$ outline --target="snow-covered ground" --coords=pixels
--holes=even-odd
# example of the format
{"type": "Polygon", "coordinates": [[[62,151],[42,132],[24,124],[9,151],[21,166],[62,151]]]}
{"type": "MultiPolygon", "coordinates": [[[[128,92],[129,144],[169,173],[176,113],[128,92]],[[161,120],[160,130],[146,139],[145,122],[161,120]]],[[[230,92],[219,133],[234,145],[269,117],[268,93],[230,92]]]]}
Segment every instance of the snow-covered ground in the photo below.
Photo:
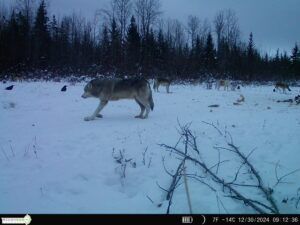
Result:
{"type": "MultiPolygon", "coordinates": [[[[298,95],[300,88],[293,88],[289,94],[272,93],[273,86],[242,87],[240,91],[207,90],[202,86],[176,85],[171,87],[172,94],[166,94],[162,87],[160,93],[153,93],[155,106],[148,119],[144,120],[134,118],[139,112],[139,107],[134,101],[128,100],[110,102],[102,112],[104,118],[87,122],[82,119],[92,113],[98,104],[98,99],[81,99],[84,83],[69,86],[67,92],[60,92],[63,83],[45,82],[18,82],[12,91],[3,90],[8,84],[0,84],[0,213],[165,213],[168,203],[165,199],[165,192],[158,185],[167,189],[172,179],[163,168],[162,157],[164,157],[167,169],[174,172],[179,164],[179,160],[157,144],[163,143],[174,146],[179,139],[178,128],[178,120],[182,125],[191,122],[191,129],[197,137],[199,149],[204,160],[211,166],[218,162],[218,152],[213,146],[226,146],[224,140],[214,128],[201,121],[213,123],[221,130],[229,131],[234,142],[245,155],[256,147],[249,159],[258,170],[266,185],[274,189],[274,197],[282,213],[300,213],[300,203],[296,209],[296,202],[300,195],[300,173],[294,173],[284,178],[281,183],[274,187],[277,181],[275,174],[276,162],[278,166],[277,171],[279,177],[300,168],[300,105],[275,102],[298,95]],[[121,150],[125,159],[129,159],[123,178],[121,165],[113,158],[118,156],[121,150]],[[245,102],[238,106],[232,104],[242,93],[245,97],[245,102]],[[213,104],[220,104],[219,108],[209,108],[213,104]]],[[[217,194],[201,183],[190,179],[188,181],[194,213],[256,213],[240,202],[227,197],[228,193],[223,193],[222,188],[209,179],[205,180],[216,188],[217,194]]],[[[221,159],[230,161],[220,165],[220,174],[228,181],[233,179],[238,168],[241,163],[233,153],[221,151],[221,159]]],[[[184,185],[180,185],[175,191],[170,213],[189,213],[184,185]]],[[[255,188],[243,189],[239,187],[241,191],[254,199],[262,197],[255,188]]],[[[244,183],[253,182],[246,169],[240,174],[239,181],[244,183]]],[[[187,164],[187,173],[193,173],[197,170],[193,164],[187,164]]]]}

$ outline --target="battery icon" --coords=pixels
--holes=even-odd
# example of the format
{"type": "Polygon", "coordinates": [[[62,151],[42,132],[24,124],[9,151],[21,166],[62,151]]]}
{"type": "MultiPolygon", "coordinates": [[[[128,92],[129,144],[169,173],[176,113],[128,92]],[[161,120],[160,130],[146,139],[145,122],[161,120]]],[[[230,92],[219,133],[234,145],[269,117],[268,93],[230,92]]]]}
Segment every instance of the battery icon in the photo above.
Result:
{"type": "Polygon", "coordinates": [[[189,216],[183,216],[182,219],[182,223],[185,224],[189,224],[193,223],[193,217],[189,216]]]}

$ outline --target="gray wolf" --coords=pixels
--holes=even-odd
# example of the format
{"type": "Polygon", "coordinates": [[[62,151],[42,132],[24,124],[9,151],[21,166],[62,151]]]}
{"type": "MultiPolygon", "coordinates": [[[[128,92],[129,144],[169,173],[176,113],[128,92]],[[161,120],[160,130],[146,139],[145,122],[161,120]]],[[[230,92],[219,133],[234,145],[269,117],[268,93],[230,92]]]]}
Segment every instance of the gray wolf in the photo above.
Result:
{"type": "Polygon", "coordinates": [[[165,78],[156,78],[154,81],[153,87],[154,91],[159,92],[159,86],[165,86],[166,88],[167,93],[170,93],[169,89],[171,82],[169,79],[165,78]]]}
{"type": "Polygon", "coordinates": [[[239,91],[240,87],[237,81],[233,81],[231,82],[230,83],[231,91],[235,91],[237,88],[239,91]]]}
{"type": "Polygon", "coordinates": [[[213,83],[214,82],[213,79],[210,78],[206,80],[206,89],[212,89],[213,83]]]}
{"type": "Polygon", "coordinates": [[[220,79],[222,80],[217,80],[215,85],[215,89],[218,89],[219,90],[222,85],[224,88],[224,90],[228,90],[229,88],[229,80],[224,80],[220,79]]]}
{"type": "Polygon", "coordinates": [[[282,82],[278,82],[275,84],[275,88],[273,90],[274,93],[276,90],[280,90],[281,89],[283,93],[286,93],[286,89],[288,89],[290,91],[292,90],[290,89],[288,84],[282,82]]]}
{"type": "Polygon", "coordinates": [[[92,97],[99,98],[100,102],[94,113],[90,116],[85,117],[84,120],[87,121],[93,120],[97,117],[103,117],[100,113],[102,109],[106,106],[109,101],[116,101],[122,99],[134,99],[140,107],[141,111],[139,115],[135,117],[143,119],[147,118],[151,108],[153,111],[154,105],[152,96],[152,92],[149,84],[147,80],[138,78],[134,78],[132,79],[94,79],[89,82],[84,88],[84,92],[81,97],[84,98],[92,97]],[[145,109],[146,112],[144,116],[145,109]]]}

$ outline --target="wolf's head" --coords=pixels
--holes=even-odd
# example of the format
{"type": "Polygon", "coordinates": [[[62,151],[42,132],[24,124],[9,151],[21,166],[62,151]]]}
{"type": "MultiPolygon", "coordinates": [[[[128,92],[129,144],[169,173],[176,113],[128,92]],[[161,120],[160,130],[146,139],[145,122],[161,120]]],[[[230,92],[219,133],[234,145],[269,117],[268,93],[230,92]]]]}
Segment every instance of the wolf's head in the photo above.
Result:
{"type": "Polygon", "coordinates": [[[93,97],[92,93],[92,89],[93,87],[91,82],[89,82],[84,88],[84,92],[81,97],[84,98],[93,97]]]}

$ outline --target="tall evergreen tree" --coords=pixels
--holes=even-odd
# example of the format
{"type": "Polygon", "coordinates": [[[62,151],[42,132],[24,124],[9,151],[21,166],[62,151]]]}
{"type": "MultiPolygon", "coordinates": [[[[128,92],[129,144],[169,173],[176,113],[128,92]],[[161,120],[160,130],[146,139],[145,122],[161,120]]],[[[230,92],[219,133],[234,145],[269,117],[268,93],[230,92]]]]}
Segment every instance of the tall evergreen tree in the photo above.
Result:
{"type": "Polygon", "coordinates": [[[254,47],[253,36],[252,31],[249,36],[249,39],[247,49],[247,60],[248,68],[247,66],[248,74],[248,80],[252,81],[253,79],[254,71],[255,51],[254,47]]]}
{"type": "Polygon", "coordinates": [[[204,53],[204,55],[205,67],[207,71],[213,71],[211,70],[215,69],[216,64],[215,63],[215,51],[216,53],[214,46],[213,39],[211,33],[209,33],[207,37],[204,53]]]}
{"type": "Polygon", "coordinates": [[[291,60],[293,64],[300,62],[300,52],[297,44],[297,42],[292,50],[291,60]]]}
{"type": "Polygon", "coordinates": [[[170,57],[169,50],[169,46],[166,38],[165,37],[162,29],[160,29],[158,33],[157,42],[157,51],[156,64],[159,73],[164,75],[169,69],[169,62],[171,55],[170,57]]]}
{"type": "Polygon", "coordinates": [[[111,59],[110,41],[108,27],[105,25],[103,25],[102,33],[100,43],[100,59],[99,61],[102,66],[102,67],[104,71],[102,72],[105,72],[110,71],[111,65],[110,59],[111,59]]]}
{"type": "Polygon", "coordinates": [[[300,77],[300,52],[297,44],[297,42],[292,50],[291,61],[291,69],[292,73],[294,76],[294,78],[299,79],[300,77]]]}
{"type": "Polygon", "coordinates": [[[19,12],[18,15],[19,30],[21,42],[20,45],[20,52],[22,59],[19,59],[23,62],[27,64],[29,64],[30,57],[31,53],[31,48],[30,50],[31,45],[30,34],[30,24],[29,17],[25,15],[24,16],[22,12],[19,12]]]}
{"type": "Polygon", "coordinates": [[[42,65],[46,63],[49,58],[49,49],[51,38],[50,40],[50,35],[48,27],[48,23],[49,19],[48,20],[46,5],[45,0],[41,0],[41,1],[38,8],[37,13],[34,24],[33,32],[34,48],[34,58],[35,62],[39,65],[42,65]]]}
{"type": "Polygon", "coordinates": [[[111,65],[112,65],[115,72],[120,68],[122,61],[122,52],[121,39],[121,35],[116,23],[115,19],[112,20],[110,31],[110,41],[111,59],[111,65]]]}
{"type": "Polygon", "coordinates": [[[140,61],[140,50],[141,40],[136,23],[134,16],[133,17],[132,15],[131,20],[127,33],[126,44],[126,65],[129,72],[135,74],[138,72],[138,69],[140,61]]]}

